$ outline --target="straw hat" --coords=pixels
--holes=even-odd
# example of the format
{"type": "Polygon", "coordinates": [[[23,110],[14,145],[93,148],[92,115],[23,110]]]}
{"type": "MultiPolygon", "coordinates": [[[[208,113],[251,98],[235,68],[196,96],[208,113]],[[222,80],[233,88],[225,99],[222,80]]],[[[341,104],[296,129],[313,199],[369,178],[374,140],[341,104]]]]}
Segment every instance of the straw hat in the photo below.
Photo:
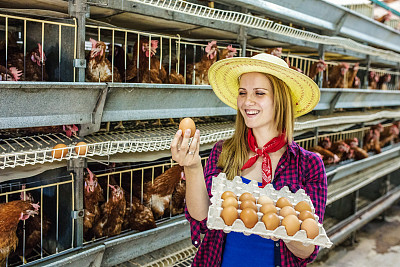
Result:
{"type": "Polygon", "coordinates": [[[209,81],[215,93],[222,102],[237,110],[237,101],[239,85],[239,78],[243,73],[255,72],[266,73],[275,76],[285,82],[289,88],[291,93],[292,99],[294,103],[294,116],[298,117],[311,111],[318,103],[320,99],[320,91],[318,85],[309,77],[299,72],[288,67],[287,63],[283,60],[275,56],[268,54],[262,53],[250,58],[244,57],[238,57],[225,59],[215,62],[210,68],[208,74],[209,81]]]}

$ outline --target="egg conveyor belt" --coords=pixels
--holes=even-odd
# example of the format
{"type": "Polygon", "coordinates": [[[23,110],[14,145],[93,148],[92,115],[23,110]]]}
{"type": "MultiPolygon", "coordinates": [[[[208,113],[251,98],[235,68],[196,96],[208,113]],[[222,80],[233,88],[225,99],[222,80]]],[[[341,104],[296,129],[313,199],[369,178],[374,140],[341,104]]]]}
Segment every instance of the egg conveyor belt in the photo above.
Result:
{"type": "MultiPolygon", "coordinates": [[[[92,156],[106,156],[118,153],[160,151],[170,149],[170,145],[173,137],[179,126],[171,126],[169,127],[155,127],[148,129],[140,129],[121,131],[101,132],[83,137],[83,141],[87,143],[87,148],[85,154],[79,155],[75,151],[75,144],[82,140],[77,137],[69,137],[62,133],[48,134],[32,136],[4,139],[0,139],[0,170],[9,167],[24,166],[28,164],[33,165],[38,163],[42,163],[57,161],[74,158],[92,156]],[[67,152],[60,158],[53,157],[52,152],[55,145],[60,143],[67,144],[66,148],[67,152]]],[[[201,144],[211,143],[219,140],[228,138],[232,135],[234,131],[232,122],[214,122],[212,123],[198,124],[197,127],[201,132],[201,144]]]]}

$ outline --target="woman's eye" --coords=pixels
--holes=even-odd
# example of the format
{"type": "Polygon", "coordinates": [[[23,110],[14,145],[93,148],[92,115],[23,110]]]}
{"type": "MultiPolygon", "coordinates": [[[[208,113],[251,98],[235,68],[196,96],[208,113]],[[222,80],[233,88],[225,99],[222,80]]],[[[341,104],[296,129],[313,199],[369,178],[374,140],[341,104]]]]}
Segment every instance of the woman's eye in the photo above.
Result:
{"type": "Polygon", "coordinates": [[[265,93],[263,92],[256,92],[257,95],[265,95],[265,93]]]}
{"type": "Polygon", "coordinates": [[[243,92],[239,92],[239,95],[245,95],[246,93],[242,91],[243,92]]]}

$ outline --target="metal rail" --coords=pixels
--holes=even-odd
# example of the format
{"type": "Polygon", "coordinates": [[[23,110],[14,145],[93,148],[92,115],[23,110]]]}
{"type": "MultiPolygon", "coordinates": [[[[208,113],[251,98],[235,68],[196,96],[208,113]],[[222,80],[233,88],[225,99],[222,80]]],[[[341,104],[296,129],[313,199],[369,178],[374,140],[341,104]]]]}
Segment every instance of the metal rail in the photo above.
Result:
{"type": "MultiPolygon", "coordinates": [[[[374,48],[370,46],[364,45],[348,38],[336,37],[332,37],[302,30],[276,23],[272,21],[255,16],[231,11],[221,10],[191,3],[181,0],[168,0],[164,1],[158,0],[130,0],[128,1],[142,3],[148,5],[186,14],[198,17],[226,22],[275,33],[289,37],[321,44],[332,45],[341,47],[365,54],[376,56],[392,61],[400,62],[400,54],[391,51],[374,48]]],[[[251,1],[251,4],[246,1],[234,1],[238,5],[242,5],[246,7],[257,5],[256,10],[264,12],[276,9],[288,16],[288,13],[293,14],[290,9],[279,6],[273,3],[265,3],[265,1],[251,1]]],[[[353,30],[349,29],[348,31],[344,31],[344,34],[357,37],[363,41],[367,41],[364,36],[358,34],[353,30]]],[[[387,42],[382,43],[382,40],[369,38],[369,41],[384,47],[388,47],[387,42]]],[[[389,49],[399,51],[397,44],[392,44],[389,49]]],[[[318,19],[319,23],[311,24],[314,26],[325,22],[323,19],[318,19]]],[[[391,37],[400,39],[400,36],[396,33],[391,37]]],[[[307,16],[307,20],[316,21],[311,16],[307,16]]],[[[362,19],[357,21],[365,22],[365,18],[361,17],[362,19]]],[[[335,30],[334,26],[325,29],[335,30]]],[[[288,3],[294,8],[299,6],[288,3]]],[[[326,22],[326,25],[332,25],[332,22],[326,22]]],[[[321,1],[314,1],[316,5],[321,1]]],[[[304,8],[302,3],[300,6],[304,8]]],[[[302,22],[307,21],[303,19],[302,22]]],[[[367,36],[371,36],[369,33],[367,36]]]]}
{"type": "MultiPolygon", "coordinates": [[[[29,127],[80,124],[88,125],[102,122],[167,118],[207,116],[236,115],[236,111],[228,107],[219,100],[208,85],[180,85],[162,84],[82,83],[2,82],[0,92],[0,129],[19,128],[29,127]],[[107,94],[103,103],[99,105],[98,100],[103,94],[107,94]],[[93,119],[99,115],[99,120],[93,119]]],[[[314,110],[318,111],[339,108],[387,107],[400,106],[400,91],[365,90],[355,89],[321,89],[321,100],[314,110]],[[332,107],[333,100],[339,93],[340,96],[332,107]]],[[[386,115],[394,117],[399,116],[388,111],[386,115]]],[[[369,115],[364,118],[355,118],[360,121],[369,119],[369,115]]],[[[381,112],[378,116],[384,115],[381,112]]]]}

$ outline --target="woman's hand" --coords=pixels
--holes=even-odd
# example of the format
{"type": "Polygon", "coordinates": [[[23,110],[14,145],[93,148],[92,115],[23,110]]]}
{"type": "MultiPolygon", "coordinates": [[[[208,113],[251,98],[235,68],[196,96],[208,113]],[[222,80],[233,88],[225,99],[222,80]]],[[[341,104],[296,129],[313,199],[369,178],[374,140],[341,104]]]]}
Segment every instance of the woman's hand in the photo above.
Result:
{"type": "Polygon", "coordinates": [[[190,168],[194,167],[195,168],[201,166],[201,159],[199,155],[200,143],[200,131],[196,130],[195,134],[189,146],[189,143],[191,131],[190,129],[187,129],[182,139],[182,131],[178,130],[173,139],[171,145],[171,149],[172,159],[177,162],[180,166],[184,166],[186,168],[190,168]]]}
{"type": "Polygon", "coordinates": [[[304,259],[308,258],[314,252],[315,248],[315,246],[313,245],[305,246],[301,243],[303,242],[295,241],[291,241],[289,242],[285,242],[286,245],[289,250],[297,257],[304,259]]]}

